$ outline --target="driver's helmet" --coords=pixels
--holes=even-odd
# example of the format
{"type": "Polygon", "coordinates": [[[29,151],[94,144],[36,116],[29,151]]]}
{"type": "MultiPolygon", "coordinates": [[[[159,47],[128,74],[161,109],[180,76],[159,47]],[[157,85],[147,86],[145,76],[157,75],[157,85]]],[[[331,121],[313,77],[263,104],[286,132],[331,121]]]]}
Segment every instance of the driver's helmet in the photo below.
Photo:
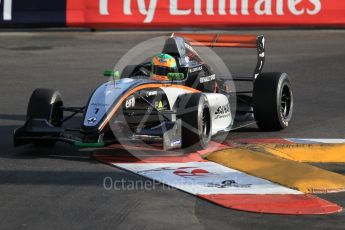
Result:
{"type": "Polygon", "coordinates": [[[158,54],[152,58],[152,62],[151,79],[156,80],[162,81],[169,80],[168,75],[168,73],[176,73],[178,72],[175,58],[168,54],[158,54]]]}

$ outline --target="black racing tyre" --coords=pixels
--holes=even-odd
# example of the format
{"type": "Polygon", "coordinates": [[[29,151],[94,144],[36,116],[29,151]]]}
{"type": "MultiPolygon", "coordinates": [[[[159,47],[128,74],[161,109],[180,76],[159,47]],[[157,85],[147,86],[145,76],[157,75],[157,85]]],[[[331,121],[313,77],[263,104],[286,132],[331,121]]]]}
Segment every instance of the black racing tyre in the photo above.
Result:
{"type": "Polygon", "coordinates": [[[206,96],[200,93],[196,93],[192,94],[181,95],[179,98],[179,102],[177,112],[177,118],[182,120],[182,128],[181,132],[182,140],[182,148],[187,149],[196,150],[201,149],[205,149],[208,145],[211,139],[212,124],[209,104],[206,96]]]}
{"type": "MultiPolygon", "coordinates": [[[[37,88],[32,94],[28,105],[27,114],[26,120],[35,119],[45,119],[52,125],[58,127],[62,127],[63,116],[63,112],[62,108],[63,106],[63,102],[61,96],[59,92],[55,90],[42,88],[37,88]]],[[[55,144],[55,141],[37,141],[33,143],[38,146],[51,146],[55,144]]]]}
{"type": "Polygon", "coordinates": [[[120,77],[121,79],[126,78],[132,77],[132,75],[137,66],[138,65],[127,65],[123,70],[121,73],[121,77],[120,77]]]}
{"type": "Polygon", "coordinates": [[[293,95],[289,78],[286,73],[277,73],[273,72],[271,73],[263,73],[259,75],[256,79],[254,83],[253,98],[253,104],[254,116],[258,126],[261,130],[268,131],[275,131],[287,128],[291,120],[293,112],[293,95]]]}

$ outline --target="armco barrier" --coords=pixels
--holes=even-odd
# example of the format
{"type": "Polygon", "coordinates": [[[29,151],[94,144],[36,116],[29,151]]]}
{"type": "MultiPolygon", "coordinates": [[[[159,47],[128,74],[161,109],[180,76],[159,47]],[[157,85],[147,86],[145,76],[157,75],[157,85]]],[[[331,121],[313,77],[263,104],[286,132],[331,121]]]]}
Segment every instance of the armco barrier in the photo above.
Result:
{"type": "Polygon", "coordinates": [[[56,26],[107,28],[142,28],[149,27],[153,28],[182,27],[214,27],[269,26],[283,27],[288,26],[345,26],[345,0],[339,0],[29,0],[0,0],[2,12],[0,23],[0,27],[24,27],[31,26],[35,27],[56,26]]]}

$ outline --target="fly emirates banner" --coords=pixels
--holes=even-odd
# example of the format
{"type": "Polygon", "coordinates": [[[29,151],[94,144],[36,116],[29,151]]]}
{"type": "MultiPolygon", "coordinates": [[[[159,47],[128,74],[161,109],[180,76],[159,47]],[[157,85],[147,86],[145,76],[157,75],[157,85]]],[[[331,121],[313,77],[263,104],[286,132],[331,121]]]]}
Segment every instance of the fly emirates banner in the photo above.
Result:
{"type": "Polygon", "coordinates": [[[160,28],[169,27],[218,27],[241,26],[345,26],[345,0],[67,0],[67,7],[66,18],[68,26],[95,27],[122,28],[135,27],[139,28],[144,27],[160,28]]]}

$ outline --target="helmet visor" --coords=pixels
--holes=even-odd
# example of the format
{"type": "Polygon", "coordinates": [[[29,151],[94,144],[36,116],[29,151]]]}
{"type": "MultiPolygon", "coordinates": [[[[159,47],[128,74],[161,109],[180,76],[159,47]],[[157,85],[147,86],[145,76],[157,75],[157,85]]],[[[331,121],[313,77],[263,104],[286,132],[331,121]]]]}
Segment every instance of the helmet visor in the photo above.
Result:
{"type": "Polygon", "coordinates": [[[156,75],[165,76],[169,75],[167,74],[170,73],[174,73],[176,72],[176,68],[172,68],[163,66],[153,66],[153,68],[152,73],[156,75]]]}

